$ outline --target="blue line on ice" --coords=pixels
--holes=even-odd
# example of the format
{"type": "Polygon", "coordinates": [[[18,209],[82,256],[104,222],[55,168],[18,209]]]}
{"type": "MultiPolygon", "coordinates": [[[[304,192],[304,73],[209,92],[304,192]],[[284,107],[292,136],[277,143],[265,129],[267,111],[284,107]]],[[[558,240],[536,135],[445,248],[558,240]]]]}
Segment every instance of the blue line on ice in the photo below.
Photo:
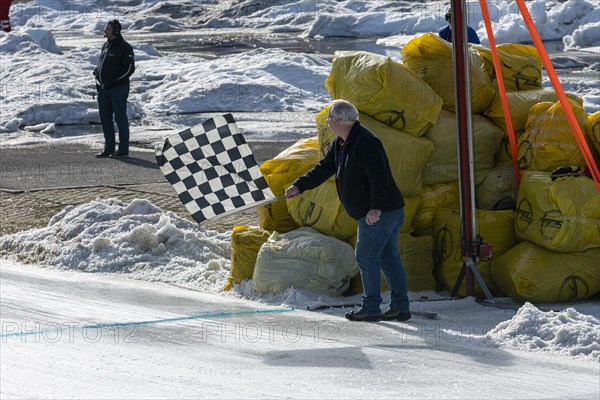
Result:
{"type": "MultiPolygon", "coordinates": [[[[266,314],[285,313],[294,311],[294,308],[284,308],[286,309],[263,310],[228,312],[207,312],[196,315],[181,317],[142,321],[137,321],[117,323],[99,324],[70,327],[71,331],[81,331],[85,329],[99,329],[123,327],[149,325],[182,321],[211,318],[222,318],[247,315],[260,314],[266,314]]],[[[34,335],[39,335],[54,332],[62,329],[51,328],[51,329],[5,333],[0,334],[0,338],[15,337],[20,337],[34,335]]]]}

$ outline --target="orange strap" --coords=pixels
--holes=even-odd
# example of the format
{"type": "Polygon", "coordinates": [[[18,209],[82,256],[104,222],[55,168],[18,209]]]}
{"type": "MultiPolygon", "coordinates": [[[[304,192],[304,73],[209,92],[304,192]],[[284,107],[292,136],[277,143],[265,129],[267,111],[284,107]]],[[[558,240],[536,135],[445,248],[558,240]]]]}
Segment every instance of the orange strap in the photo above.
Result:
{"type": "Polygon", "coordinates": [[[544,46],[526,6],[523,0],[516,0],[518,6],[542,61],[542,62],[557,95],[570,127],[577,141],[589,169],[599,191],[600,191],[600,173],[583,134],[565,94],[561,84],[546,52],[544,46]]]}
{"type": "Polygon", "coordinates": [[[520,184],[521,176],[518,166],[517,161],[518,154],[516,137],[515,136],[513,124],[503,79],[499,57],[497,51],[488,8],[486,0],[480,0],[480,6],[488,37],[493,60],[494,68],[498,85],[499,93],[507,130],[513,164],[517,178],[518,185],[520,184]]]}

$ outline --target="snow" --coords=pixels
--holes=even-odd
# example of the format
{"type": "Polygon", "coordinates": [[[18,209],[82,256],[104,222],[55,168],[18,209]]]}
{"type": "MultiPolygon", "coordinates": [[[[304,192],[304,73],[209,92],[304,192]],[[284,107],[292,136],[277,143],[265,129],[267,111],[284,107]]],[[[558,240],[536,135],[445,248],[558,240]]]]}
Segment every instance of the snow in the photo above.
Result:
{"type": "MultiPolygon", "coordinates": [[[[415,318],[407,323],[353,323],[340,316],[346,309],[317,313],[279,305],[275,306],[233,297],[126,279],[121,275],[54,271],[4,260],[0,268],[2,301],[0,344],[2,352],[1,389],[5,398],[170,398],[336,398],[353,399],[376,398],[439,399],[474,398],[529,399],[560,398],[597,398],[599,363],[590,359],[544,352],[523,351],[513,346],[488,340],[483,334],[503,320],[510,319],[514,311],[485,307],[470,299],[427,303],[427,308],[440,313],[442,319],[433,321],[415,318]]],[[[423,303],[413,303],[417,309],[423,303]]]]}
{"type": "Polygon", "coordinates": [[[584,356],[600,362],[600,320],[593,316],[582,314],[573,308],[558,312],[551,311],[543,312],[530,303],[527,303],[520,308],[512,319],[499,324],[484,336],[501,347],[527,351],[542,351],[573,356],[584,356]]]}
{"type": "MultiPolygon", "coordinates": [[[[349,304],[360,303],[360,295],[342,298],[291,288],[279,294],[259,294],[247,280],[223,292],[231,267],[230,232],[210,231],[140,198],[127,203],[114,199],[100,199],[60,211],[47,226],[0,237],[1,333],[0,391],[3,398],[258,398],[598,398],[600,365],[600,306],[596,300],[571,304],[521,305],[508,301],[506,309],[481,305],[473,299],[447,300],[436,292],[410,293],[412,311],[438,311],[441,319],[433,321],[416,318],[407,323],[356,324],[342,318],[349,304]],[[315,313],[304,310],[329,307],[315,313]]],[[[119,18],[136,54],[137,72],[133,75],[128,114],[144,128],[133,132],[137,138],[154,129],[161,139],[181,127],[169,117],[193,113],[234,112],[246,131],[281,130],[295,137],[313,129],[312,115],[330,100],[323,86],[331,65],[323,55],[263,47],[216,56],[193,52],[158,51],[153,44],[154,37],[173,38],[175,34],[225,38],[229,35],[292,35],[312,43],[325,43],[334,37],[365,38],[389,48],[399,48],[420,33],[442,29],[448,2],[288,0],[274,2],[238,1],[178,1],[39,0],[12,4],[13,33],[0,33],[1,85],[0,146],[14,146],[60,140],[54,133],[63,125],[79,126],[99,122],[91,75],[102,44],[101,30],[108,19],[119,18]]],[[[598,62],[590,65],[569,53],[576,50],[600,54],[600,3],[589,0],[548,1],[536,0],[526,3],[543,40],[561,40],[565,52],[553,60],[559,72],[570,72],[562,86],[581,95],[587,112],[600,111],[600,89],[597,84],[598,62]]],[[[514,1],[489,2],[496,42],[532,42],[514,1]]],[[[488,44],[478,2],[468,2],[468,22],[488,44]]],[[[101,134],[71,138],[76,141],[101,141],[101,134]]]]}

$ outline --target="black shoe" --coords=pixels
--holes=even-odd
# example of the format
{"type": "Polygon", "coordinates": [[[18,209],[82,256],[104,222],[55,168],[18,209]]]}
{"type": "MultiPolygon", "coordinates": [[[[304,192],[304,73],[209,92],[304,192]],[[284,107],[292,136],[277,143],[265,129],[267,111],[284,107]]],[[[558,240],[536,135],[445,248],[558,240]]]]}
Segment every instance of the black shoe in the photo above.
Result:
{"type": "Polygon", "coordinates": [[[351,321],[355,321],[374,322],[381,321],[383,315],[379,314],[375,315],[370,315],[365,313],[361,311],[351,311],[345,314],[345,318],[346,318],[351,321]]]}
{"type": "Polygon", "coordinates": [[[382,314],[381,319],[385,321],[406,321],[410,319],[411,317],[411,313],[409,312],[399,312],[392,309],[388,310],[382,314]]]}
{"type": "Polygon", "coordinates": [[[101,152],[96,154],[95,157],[98,158],[107,158],[111,156],[113,152],[105,150],[101,152]]]}
{"type": "Polygon", "coordinates": [[[111,157],[114,158],[121,158],[128,157],[128,153],[117,150],[119,151],[115,151],[117,152],[112,153],[111,157]]]}

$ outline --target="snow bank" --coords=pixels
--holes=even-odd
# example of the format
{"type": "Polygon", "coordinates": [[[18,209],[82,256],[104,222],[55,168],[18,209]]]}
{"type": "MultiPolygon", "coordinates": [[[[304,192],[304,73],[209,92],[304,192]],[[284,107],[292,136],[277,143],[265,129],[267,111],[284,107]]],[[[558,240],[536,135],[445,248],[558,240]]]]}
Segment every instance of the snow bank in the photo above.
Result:
{"type": "Polygon", "coordinates": [[[166,213],[148,201],[137,199],[127,205],[116,199],[95,201],[75,207],[68,207],[52,218],[47,227],[0,237],[0,254],[15,260],[63,270],[79,270],[85,272],[128,273],[134,278],[143,280],[174,283],[211,292],[221,292],[231,269],[229,248],[230,232],[220,233],[203,229],[195,223],[181,218],[170,212],[166,213]]]}
{"type": "Polygon", "coordinates": [[[500,347],[524,351],[538,351],[585,358],[600,362],[600,320],[593,316],[582,314],[571,307],[559,312],[550,311],[546,312],[540,310],[530,303],[525,303],[517,312],[513,318],[499,324],[485,335],[485,338],[500,347]]]}

